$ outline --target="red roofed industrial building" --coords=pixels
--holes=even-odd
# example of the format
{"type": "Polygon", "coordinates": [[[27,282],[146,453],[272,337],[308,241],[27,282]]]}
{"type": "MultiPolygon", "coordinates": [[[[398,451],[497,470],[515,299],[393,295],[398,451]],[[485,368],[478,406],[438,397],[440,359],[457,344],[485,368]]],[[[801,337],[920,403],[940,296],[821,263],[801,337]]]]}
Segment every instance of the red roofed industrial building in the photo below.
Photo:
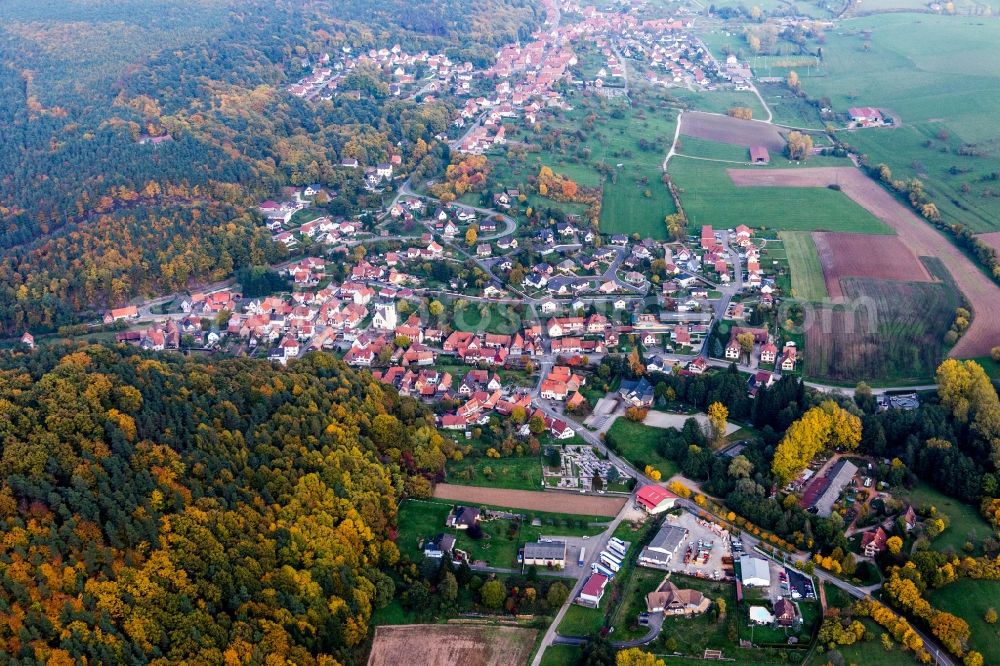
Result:
{"type": "Polygon", "coordinates": [[[638,504],[650,514],[657,514],[672,508],[676,502],[677,496],[666,489],[659,486],[651,485],[646,485],[638,491],[636,499],[638,504]]]}

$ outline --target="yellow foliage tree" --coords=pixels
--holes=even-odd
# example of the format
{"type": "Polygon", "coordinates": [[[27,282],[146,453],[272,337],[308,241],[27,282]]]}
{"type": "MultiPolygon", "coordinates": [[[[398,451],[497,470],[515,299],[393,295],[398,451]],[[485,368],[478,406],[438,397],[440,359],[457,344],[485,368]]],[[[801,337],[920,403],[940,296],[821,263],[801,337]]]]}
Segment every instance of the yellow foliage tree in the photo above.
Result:
{"type": "Polygon", "coordinates": [[[616,666],[666,666],[664,660],[658,659],[655,655],[643,651],[638,648],[630,648],[619,652],[616,654],[616,666]]]}

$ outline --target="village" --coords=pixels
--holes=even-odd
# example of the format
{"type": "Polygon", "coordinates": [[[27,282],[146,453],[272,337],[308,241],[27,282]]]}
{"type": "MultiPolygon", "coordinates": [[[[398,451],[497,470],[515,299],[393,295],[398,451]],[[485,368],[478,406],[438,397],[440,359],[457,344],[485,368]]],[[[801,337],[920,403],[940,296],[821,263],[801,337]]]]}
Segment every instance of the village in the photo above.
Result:
{"type": "MultiPolygon", "coordinates": [[[[893,492],[902,477],[895,459],[837,453],[817,455],[786,486],[758,489],[768,500],[821,519],[838,519],[851,551],[810,558],[811,534],[792,544],[727,510],[665,452],[669,431],[699,438],[708,458],[740,467],[764,436],[748,414],[713,424],[704,394],[714,390],[780,412],[770,396],[801,383],[807,358],[804,334],[790,323],[797,303],[786,237],[767,228],[770,220],[721,215],[667,234],[613,231],[572,204],[544,219],[529,212],[547,199],[533,174],[516,187],[486,179],[465,196],[440,196],[430,183],[414,183],[403,148],[390,146],[385,162],[367,164],[345,156],[338,168],[363,176],[365,191],[381,198],[382,208],[352,215],[334,215],[326,205],[340,193],[324,183],[282,188],[257,206],[261,222],[289,258],[269,268],[277,288],[247,296],[236,282],[107,311],[100,324],[113,330],[117,341],[149,350],[178,350],[191,355],[238,354],[290,367],[313,351],[326,351],[428,409],[449,455],[433,499],[405,501],[400,514],[400,550],[423,568],[467,566],[479,575],[561,578],[570,590],[536,654],[601,633],[619,647],[653,644],[703,659],[731,658],[740,651],[799,650],[812,645],[829,608],[826,592],[838,588],[857,598],[879,589],[879,565],[898,544],[942,532],[933,506],[893,492]],[[726,626],[726,638],[675,643],[683,623],[726,626]]],[[[694,31],[693,15],[656,19],[553,0],[546,2],[547,25],[524,42],[502,46],[487,69],[426,52],[410,54],[397,45],[355,53],[350,48],[300,63],[307,74],[286,90],[308,101],[358,95],[344,86],[358,67],[380,71],[390,94],[425,103],[447,97],[455,110],[448,131],[437,136],[457,155],[501,162],[540,124],[572,112],[579,94],[631,105],[629,75],[658,90],[757,93],[750,64],[734,54],[718,58],[694,31]]],[[[736,160],[720,160],[763,172],[783,155],[753,132],[739,137],[736,160]]],[[[892,126],[894,118],[875,107],[851,107],[845,121],[856,129],[892,126]]],[[[876,409],[912,411],[921,405],[916,392],[880,392],[876,409]]]]}

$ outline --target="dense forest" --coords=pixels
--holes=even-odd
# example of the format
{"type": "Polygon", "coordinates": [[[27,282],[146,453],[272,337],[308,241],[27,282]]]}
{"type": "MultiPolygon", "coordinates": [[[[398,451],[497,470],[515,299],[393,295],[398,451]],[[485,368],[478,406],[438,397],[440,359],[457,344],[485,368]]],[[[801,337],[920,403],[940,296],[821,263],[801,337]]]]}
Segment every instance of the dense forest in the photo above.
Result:
{"type": "MultiPolygon", "coordinates": [[[[312,103],[290,96],[283,87],[304,74],[303,61],[347,46],[356,52],[400,43],[404,49],[442,51],[459,61],[490,62],[498,45],[525,36],[538,24],[539,9],[530,0],[486,0],[476,3],[387,0],[343,2],[180,2],[172,0],[46,4],[45,12],[23,0],[0,5],[0,160],[8,167],[0,180],[0,251],[4,256],[4,287],[0,292],[0,331],[14,335],[27,323],[49,327],[70,322],[77,311],[119,304],[129,297],[161,289],[158,276],[188,248],[174,246],[143,222],[168,207],[189,240],[210,255],[213,264],[228,263],[213,235],[248,226],[254,205],[283,186],[321,182],[335,194],[333,212],[346,215],[368,204],[359,173],[335,169],[343,158],[355,157],[364,165],[386,160],[390,150],[402,151],[408,168],[421,167],[424,173],[447,164],[450,156],[433,139],[446,128],[452,110],[442,101],[424,105],[388,96],[384,72],[359,67],[345,85],[361,94],[312,103]],[[101,273],[107,265],[85,252],[61,251],[58,245],[74,234],[93,246],[108,244],[107,215],[130,229],[128,262],[98,289],[78,287],[75,273],[101,273]],[[138,143],[140,136],[169,134],[174,141],[153,146],[138,143]],[[135,262],[145,262],[143,278],[124,276],[135,262]],[[205,206],[226,214],[202,214],[205,206]]],[[[216,278],[215,268],[187,274],[192,283],[216,278]]],[[[249,265],[230,255],[235,269],[249,265]]]]}
{"type": "Polygon", "coordinates": [[[250,360],[203,361],[143,354],[131,348],[90,347],[51,348],[33,355],[7,355],[0,359],[0,533],[0,603],[5,621],[0,628],[0,653],[13,663],[213,663],[269,663],[277,655],[299,664],[352,663],[353,649],[365,640],[372,611],[394,598],[394,584],[387,572],[400,558],[392,536],[398,501],[404,494],[424,495],[446,460],[426,409],[326,355],[314,354],[284,370],[250,360]]]}

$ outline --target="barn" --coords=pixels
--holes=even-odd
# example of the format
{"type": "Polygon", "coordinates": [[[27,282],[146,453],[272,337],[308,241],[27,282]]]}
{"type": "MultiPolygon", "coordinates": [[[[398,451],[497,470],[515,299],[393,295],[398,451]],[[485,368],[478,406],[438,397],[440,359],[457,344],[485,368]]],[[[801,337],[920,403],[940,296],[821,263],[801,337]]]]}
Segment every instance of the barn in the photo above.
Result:
{"type": "Polygon", "coordinates": [[[770,160],[769,152],[765,146],[751,146],[749,149],[751,163],[757,165],[765,165],[769,164],[770,160]]]}

